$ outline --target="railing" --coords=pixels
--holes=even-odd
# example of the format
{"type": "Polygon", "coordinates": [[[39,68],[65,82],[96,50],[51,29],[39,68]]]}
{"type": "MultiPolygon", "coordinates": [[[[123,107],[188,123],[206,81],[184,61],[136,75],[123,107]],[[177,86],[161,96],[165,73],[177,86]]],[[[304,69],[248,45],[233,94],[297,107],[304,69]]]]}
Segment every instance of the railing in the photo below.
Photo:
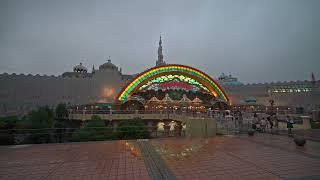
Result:
{"type": "MultiPolygon", "coordinates": [[[[71,114],[189,114],[187,115],[194,114],[210,114],[210,112],[190,111],[172,110],[89,110],[72,110],[69,110],[70,115],[71,114]]],[[[212,114],[215,112],[211,111],[211,115],[212,114]]]]}
{"type": "MultiPolygon", "coordinates": [[[[217,130],[219,134],[236,134],[247,133],[249,129],[252,129],[254,123],[254,119],[253,116],[244,116],[242,120],[239,119],[237,120],[233,118],[227,118],[220,116],[216,116],[217,124],[217,130]]],[[[278,119],[278,127],[275,126],[275,123],[274,125],[272,129],[271,129],[269,124],[268,124],[263,132],[263,133],[276,134],[283,134],[287,135],[288,131],[287,127],[286,126],[286,121],[283,119],[278,119]]],[[[297,131],[301,131],[304,128],[302,123],[299,119],[299,121],[295,121],[293,132],[297,131]]],[[[257,132],[262,132],[259,130],[257,130],[257,132]]]]}
{"type": "Polygon", "coordinates": [[[0,145],[21,144],[56,143],[67,142],[90,141],[108,140],[137,139],[145,138],[178,137],[184,137],[186,134],[185,129],[179,128],[161,129],[157,126],[148,126],[144,127],[130,126],[115,127],[115,126],[108,125],[101,127],[95,127],[73,128],[53,128],[31,129],[16,129],[0,130],[0,145]]]}
{"type": "Polygon", "coordinates": [[[118,111],[95,110],[89,111],[82,110],[80,111],[70,111],[69,114],[69,118],[71,119],[86,120],[90,120],[92,116],[93,115],[97,115],[101,117],[102,119],[113,120],[134,119],[132,118],[151,119],[167,119],[178,120],[183,121],[184,119],[197,118],[214,118],[214,114],[209,112],[205,113],[198,112],[194,112],[172,111],[120,111],[116,110],[118,111]]]}

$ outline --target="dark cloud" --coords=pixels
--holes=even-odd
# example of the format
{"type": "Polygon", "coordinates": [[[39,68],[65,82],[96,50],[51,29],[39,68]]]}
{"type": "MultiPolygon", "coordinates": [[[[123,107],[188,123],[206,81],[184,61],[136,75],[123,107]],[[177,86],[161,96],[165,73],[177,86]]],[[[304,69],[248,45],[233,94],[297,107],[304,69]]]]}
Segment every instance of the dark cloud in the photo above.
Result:
{"type": "Polygon", "coordinates": [[[179,63],[194,66],[203,70],[212,76],[216,76],[223,72],[231,72],[245,82],[258,82],[308,79],[312,71],[320,78],[320,15],[318,9],[320,1],[316,0],[301,1],[297,0],[270,0],[214,1],[210,0],[204,1],[169,0],[157,1],[144,0],[132,1],[103,1],[57,0],[53,1],[33,0],[24,1],[12,0],[1,0],[0,5],[0,72],[56,74],[71,70],[73,66],[81,61],[89,68],[103,64],[109,55],[114,63],[121,66],[126,73],[136,73],[154,65],[157,57],[157,43],[160,32],[163,36],[163,41],[165,60],[169,63],[179,63]]]}

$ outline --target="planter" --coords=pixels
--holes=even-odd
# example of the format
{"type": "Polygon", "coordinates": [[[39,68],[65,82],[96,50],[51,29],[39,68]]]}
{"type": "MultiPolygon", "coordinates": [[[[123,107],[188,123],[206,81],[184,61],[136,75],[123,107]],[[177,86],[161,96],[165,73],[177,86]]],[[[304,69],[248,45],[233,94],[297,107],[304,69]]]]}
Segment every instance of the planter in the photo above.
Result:
{"type": "Polygon", "coordinates": [[[306,142],[306,139],[304,137],[298,136],[294,138],[294,142],[295,142],[297,146],[304,146],[306,142]]]}
{"type": "Polygon", "coordinates": [[[253,136],[255,131],[251,129],[252,130],[248,130],[248,134],[249,136],[253,136]]]}

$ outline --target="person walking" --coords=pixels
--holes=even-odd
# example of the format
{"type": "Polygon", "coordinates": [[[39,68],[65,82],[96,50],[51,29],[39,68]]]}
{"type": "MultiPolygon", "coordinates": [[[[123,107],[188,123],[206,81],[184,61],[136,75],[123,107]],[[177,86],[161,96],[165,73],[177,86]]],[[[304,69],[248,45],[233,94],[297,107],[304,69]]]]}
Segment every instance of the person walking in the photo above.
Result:
{"type": "Polygon", "coordinates": [[[243,126],[243,116],[241,111],[240,110],[238,116],[239,114],[239,129],[242,130],[243,126]]]}
{"type": "Polygon", "coordinates": [[[259,121],[258,117],[256,113],[255,112],[253,116],[252,129],[256,130],[257,129],[257,125],[259,122],[259,121]]]}
{"type": "Polygon", "coordinates": [[[273,135],[274,131],[273,130],[274,122],[273,124],[272,116],[268,116],[267,119],[269,126],[271,134],[273,135]]]}
{"type": "Polygon", "coordinates": [[[265,132],[266,130],[267,122],[264,117],[263,117],[260,122],[262,132],[265,132]]]}
{"type": "Polygon", "coordinates": [[[279,121],[276,115],[274,113],[273,117],[275,129],[276,127],[278,130],[279,126],[279,121]]]}
{"type": "Polygon", "coordinates": [[[291,118],[288,116],[287,115],[286,122],[287,122],[288,136],[290,137],[294,136],[292,134],[292,130],[294,122],[292,119],[293,118],[291,118]]]}
{"type": "Polygon", "coordinates": [[[270,116],[266,118],[268,119],[267,120],[269,124],[270,129],[272,130],[274,125],[272,120],[270,116]]]}

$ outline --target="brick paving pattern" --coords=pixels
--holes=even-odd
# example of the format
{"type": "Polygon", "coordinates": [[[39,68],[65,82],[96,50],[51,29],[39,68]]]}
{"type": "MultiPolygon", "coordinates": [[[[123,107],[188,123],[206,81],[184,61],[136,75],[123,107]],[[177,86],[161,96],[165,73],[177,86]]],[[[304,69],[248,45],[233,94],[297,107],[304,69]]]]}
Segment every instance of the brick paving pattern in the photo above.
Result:
{"type": "Polygon", "coordinates": [[[141,153],[145,160],[145,164],[147,168],[149,175],[150,179],[154,180],[163,179],[170,180],[174,180],[176,179],[174,175],[172,173],[167,167],[164,163],[159,153],[157,153],[152,145],[148,142],[144,141],[139,141],[141,142],[138,142],[141,153]]]}
{"type": "MultiPolygon", "coordinates": [[[[283,179],[306,178],[320,179],[320,159],[312,154],[309,154],[310,149],[307,144],[305,148],[296,148],[291,138],[286,138],[279,136],[264,135],[263,137],[259,136],[255,137],[232,137],[226,138],[222,137],[218,137],[206,140],[193,140],[181,139],[178,143],[171,139],[159,140],[152,143],[157,147],[168,165],[178,179],[265,179],[283,179]],[[183,154],[179,153],[185,149],[189,149],[183,154]],[[309,151],[302,153],[299,151],[309,150],[309,151]],[[291,146],[286,145],[290,142],[291,146]],[[184,143],[180,141],[185,141],[184,143]]],[[[320,148],[309,142],[314,148],[311,153],[320,152],[320,148]]]]}
{"type": "Polygon", "coordinates": [[[108,142],[97,142],[79,143],[33,145],[24,147],[13,148],[3,147],[0,148],[0,179],[82,179],[149,179],[147,171],[143,160],[135,150],[134,147],[126,146],[125,141],[112,141],[108,142]]]}
{"type": "Polygon", "coordinates": [[[57,144],[28,145],[16,146],[4,146],[0,147],[0,179],[140,179],[244,179],[320,179],[320,143],[308,142],[304,148],[297,148],[290,138],[283,136],[262,135],[258,134],[253,137],[241,136],[222,136],[206,139],[171,138],[163,139],[155,139],[147,141],[112,141],[57,144]],[[161,173],[159,177],[154,175],[161,173]]]}

